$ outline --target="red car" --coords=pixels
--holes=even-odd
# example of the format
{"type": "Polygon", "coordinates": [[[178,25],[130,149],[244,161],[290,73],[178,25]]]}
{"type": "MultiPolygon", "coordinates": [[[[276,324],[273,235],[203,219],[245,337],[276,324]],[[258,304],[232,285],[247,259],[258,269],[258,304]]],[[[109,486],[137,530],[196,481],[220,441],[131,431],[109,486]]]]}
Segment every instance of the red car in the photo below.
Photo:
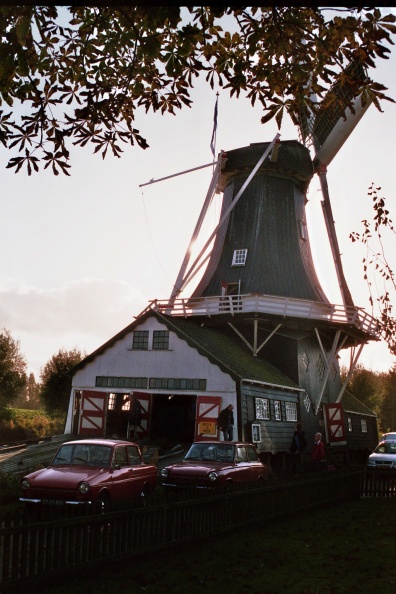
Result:
{"type": "Polygon", "coordinates": [[[157,466],[143,464],[140,448],[135,444],[127,441],[107,439],[93,439],[66,442],[59,448],[49,467],[34,472],[21,479],[22,496],[19,501],[30,503],[53,505],[75,505],[101,501],[103,508],[107,508],[112,502],[129,500],[139,495],[146,496],[155,489],[157,482],[157,466]]]}
{"type": "Polygon", "coordinates": [[[252,444],[235,442],[222,442],[216,441],[206,442],[196,442],[191,446],[184,459],[179,463],[163,468],[161,475],[162,485],[166,487],[184,487],[209,488],[214,486],[223,485],[230,488],[236,483],[263,481],[268,478],[269,474],[268,468],[259,459],[256,449],[252,444]]]}

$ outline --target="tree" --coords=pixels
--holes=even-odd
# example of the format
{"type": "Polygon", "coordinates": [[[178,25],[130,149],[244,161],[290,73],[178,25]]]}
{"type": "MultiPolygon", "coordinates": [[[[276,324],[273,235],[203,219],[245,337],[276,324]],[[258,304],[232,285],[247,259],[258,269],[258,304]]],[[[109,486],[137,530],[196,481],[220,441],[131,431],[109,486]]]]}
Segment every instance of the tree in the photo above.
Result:
{"type": "MultiPolygon", "coordinates": [[[[263,108],[262,124],[275,117],[279,128],[286,112],[296,124],[300,117],[318,109],[314,94],[321,100],[333,83],[347,84],[353,92],[350,101],[361,94],[363,102],[371,98],[379,110],[381,100],[392,100],[384,94],[386,87],[361,74],[367,67],[374,66],[377,58],[387,58],[395,27],[396,17],[377,8],[256,7],[180,7],[168,5],[152,7],[148,4],[135,6],[74,6],[60,9],[54,6],[0,6],[0,108],[0,140],[13,154],[7,166],[18,172],[25,166],[29,174],[38,170],[41,162],[58,176],[60,170],[69,176],[70,144],[83,147],[90,143],[104,158],[109,150],[119,158],[122,152],[121,142],[147,149],[148,143],[134,126],[136,109],[174,114],[176,109],[191,105],[190,91],[197,76],[203,75],[212,89],[216,86],[229,90],[231,96],[239,97],[242,91],[253,105],[259,101],[263,108]],[[347,67],[351,62],[360,67],[352,70],[347,67]]],[[[338,101],[332,94],[326,101],[338,101]]]]}
{"type": "Polygon", "coordinates": [[[52,414],[59,413],[66,414],[70,396],[73,373],[73,369],[82,359],[84,355],[76,348],[70,351],[64,349],[60,349],[41,370],[40,375],[41,384],[40,395],[40,399],[48,413],[52,414]]]}
{"type": "Polygon", "coordinates": [[[380,415],[380,425],[382,432],[394,431],[396,427],[396,365],[387,373],[386,382],[383,399],[381,404],[380,415]]]}
{"type": "Polygon", "coordinates": [[[396,320],[393,314],[393,305],[396,294],[396,282],[395,275],[388,259],[384,241],[387,234],[394,241],[396,233],[389,211],[386,206],[386,199],[379,194],[381,187],[377,187],[372,183],[367,193],[372,198],[373,214],[372,221],[366,219],[362,221],[363,231],[350,233],[351,242],[361,242],[366,248],[366,254],[363,260],[363,273],[368,287],[370,303],[373,315],[376,319],[383,338],[387,344],[390,352],[396,356],[396,320]]]}
{"type": "Polygon", "coordinates": [[[25,409],[34,410],[40,408],[39,391],[40,393],[40,385],[36,383],[35,377],[33,373],[30,373],[26,383],[24,387],[21,391],[18,397],[14,402],[14,406],[25,409]]]}
{"type": "Polygon", "coordinates": [[[26,374],[26,362],[20,351],[20,346],[19,341],[13,339],[9,331],[3,328],[0,332],[0,407],[4,407],[13,403],[23,389],[26,384],[27,379],[26,374]]]}
{"type": "MultiPolygon", "coordinates": [[[[381,407],[386,379],[384,374],[380,374],[370,370],[366,369],[361,365],[356,365],[348,384],[348,391],[361,402],[374,412],[379,415],[381,407]]],[[[348,371],[346,368],[341,368],[341,376],[343,381],[347,375],[348,371]]]]}

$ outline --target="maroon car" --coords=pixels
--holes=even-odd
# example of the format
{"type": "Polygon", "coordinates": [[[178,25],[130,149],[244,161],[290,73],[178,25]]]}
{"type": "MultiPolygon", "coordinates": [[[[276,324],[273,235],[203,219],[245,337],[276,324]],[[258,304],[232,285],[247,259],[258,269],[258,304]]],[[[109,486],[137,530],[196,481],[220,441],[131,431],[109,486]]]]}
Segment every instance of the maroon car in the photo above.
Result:
{"type": "Polygon", "coordinates": [[[164,468],[161,472],[161,479],[163,487],[184,487],[209,488],[214,486],[223,485],[231,488],[234,484],[259,481],[263,481],[268,478],[269,472],[267,467],[260,461],[255,447],[248,443],[211,441],[195,442],[190,448],[182,462],[164,468]]]}
{"type": "Polygon", "coordinates": [[[157,466],[144,464],[139,447],[133,443],[125,441],[108,439],[89,439],[65,442],[58,450],[49,467],[29,474],[21,479],[22,496],[19,501],[30,503],[53,505],[75,505],[101,501],[104,508],[116,501],[126,501],[140,495],[145,496],[155,489],[157,482],[157,466]]]}

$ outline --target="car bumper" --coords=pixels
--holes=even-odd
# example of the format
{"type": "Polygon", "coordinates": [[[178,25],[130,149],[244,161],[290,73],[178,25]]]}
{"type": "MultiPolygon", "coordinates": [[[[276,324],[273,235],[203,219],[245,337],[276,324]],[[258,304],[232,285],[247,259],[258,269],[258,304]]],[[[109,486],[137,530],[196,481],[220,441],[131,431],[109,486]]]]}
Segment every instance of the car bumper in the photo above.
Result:
{"type": "Polygon", "coordinates": [[[75,506],[88,505],[92,503],[90,500],[86,501],[82,501],[60,500],[52,499],[30,498],[20,497],[19,500],[21,502],[46,505],[53,506],[59,506],[68,505],[75,506]]]}

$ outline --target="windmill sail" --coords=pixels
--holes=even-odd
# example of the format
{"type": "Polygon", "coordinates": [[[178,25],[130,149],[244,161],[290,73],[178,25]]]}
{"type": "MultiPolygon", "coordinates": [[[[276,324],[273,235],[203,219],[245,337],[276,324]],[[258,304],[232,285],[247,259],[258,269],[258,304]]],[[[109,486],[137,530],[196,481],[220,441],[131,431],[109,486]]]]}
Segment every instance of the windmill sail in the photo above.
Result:
{"type": "Polygon", "coordinates": [[[306,114],[300,117],[300,131],[304,141],[310,136],[316,152],[314,159],[314,164],[328,166],[365,113],[372,102],[370,98],[364,96],[359,90],[359,81],[367,81],[367,75],[363,66],[359,63],[351,63],[345,70],[342,78],[332,86],[320,104],[314,117],[308,118],[306,114]]]}

